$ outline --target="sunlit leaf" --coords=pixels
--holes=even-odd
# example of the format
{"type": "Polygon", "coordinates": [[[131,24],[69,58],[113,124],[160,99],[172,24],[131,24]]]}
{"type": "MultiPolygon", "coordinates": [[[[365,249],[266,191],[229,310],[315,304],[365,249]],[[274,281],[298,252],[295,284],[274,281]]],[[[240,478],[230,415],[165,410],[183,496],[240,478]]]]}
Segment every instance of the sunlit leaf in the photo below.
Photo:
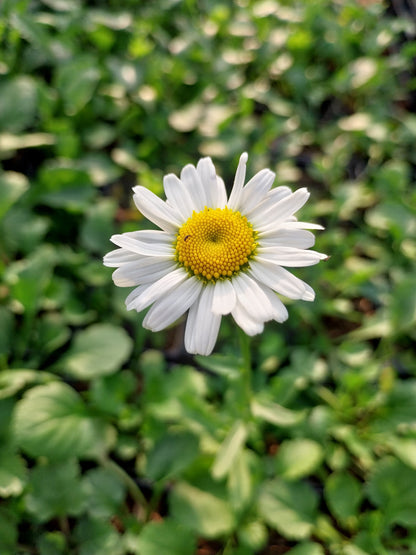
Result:
{"type": "Polygon", "coordinates": [[[103,425],[97,420],[89,416],[81,398],[72,388],[65,384],[56,382],[50,384],[37,386],[29,390],[21,400],[17,403],[15,415],[14,426],[18,445],[26,452],[33,456],[44,456],[54,459],[62,459],[72,456],[81,456],[87,454],[91,448],[103,434],[103,425]]]}
{"type": "Polygon", "coordinates": [[[261,515],[264,520],[286,538],[293,539],[306,539],[310,537],[316,516],[316,512],[318,501],[316,493],[308,484],[301,482],[286,482],[280,479],[275,479],[263,484],[258,503],[258,508],[261,515]]]}
{"type": "Polygon", "coordinates": [[[107,324],[96,324],[78,332],[75,336],[73,342],[61,362],[62,368],[67,372],[79,378],[85,379],[89,379],[100,376],[111,374],[117,371],[130,354],[132,347],[132,341],[125,331],[121,328],[107,324]]]}
{"type": "Polygon", "coordinates": [[[171,493],[170,498],[170,506],[173,517],[185,527],[192,530],[205,537],[214,538],[230,533],[235,523],[233,513],[228,503],[223,499],[214,495],[208,491],[205,491],[185,482],[178,482],[171,493]]]}

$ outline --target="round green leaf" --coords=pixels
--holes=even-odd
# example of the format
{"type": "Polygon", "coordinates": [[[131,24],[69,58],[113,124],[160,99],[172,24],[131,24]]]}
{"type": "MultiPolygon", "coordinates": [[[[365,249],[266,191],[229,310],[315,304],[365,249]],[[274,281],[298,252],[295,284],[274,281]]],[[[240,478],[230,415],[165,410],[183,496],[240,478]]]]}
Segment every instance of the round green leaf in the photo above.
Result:
{"type": "Polygon", "coordinates": [[[102,426],[99,421],[88,416],[84,404],[78,394],[68,385],[58,382],[32,388],[17,404],[15,414],[14,425],[17,441],[20,447],[29,454],[35,457],[42,455],[54,459],[86,455],[102,433],[102,426]]]}
{"type": "Polygon", "coordinates": [[[234,526],[234,517],[231,509],[228,503],[223,499],[217,496],[212,493],[198,488],[185,482],[180,482],[176,484],[170,498],[170,504],[172,516],[186,528],[193,530],[202,536],[208,538],[215,538],[230,533],[234,526]]]}
{"type": "Polygon", "coordinates": [[[30,491],[25,498],[27,510],[33,514],[39,521],[44,522],[55,516],[74,515],[80,514],[83,510],[88,497],[81,486],[79,467],[73,458],[60,462],[37,467],[31,471],[30,480],[30,491]]]}
{"type": "Polygon", "coordinates": [[[0,96],[1,100],[0,107],[0,127],[3,131],[20,132],[32,124],[36,114],[38,94],[38,88],[35,80],[29,76],[21,75],[4,81],[0,87],[0,96]]]}
{"type": "Polygon", "coordinates": [[[331,511],[338,519],[344,520],[357,514],[357,510],[362,498],[362,489],[357,479],[347,472],[332,473],[325,482],[325,497],[331,511]]]}
{"type": "Polygon", "coordinates": [[[117,475],[109,470],[101,468],[97,468],[88,472],[84,480],[84,490],[87,494],[88,502],[87,509],[89,514],[94,517],[101,518],[108,518],[115,514],[119,511],[121,503],[125,494],[125,487],[117,475]]]}
{"type": "Polygon", "coordinates": [[[277,457],[277,469],[282,476],[287,479],[297,479],[309,475],[321,464],[324,454],[323,450],[320,444],[312,440],[306,439],[295,439],[282,442],[277,457]]]}
{"type": "Polygon", "coordinates": [[[114,527],[104,520],[92,519],[87,518],[79,521],[74,531],[74,537],[79,546],[78,555],[124,555],[125,551],[121,536],[117,532],[114,527]]]}
{"type": "Polygon", "coordinates": [[[311,533],[316,515],[316,509],[318,501],[315,491],[305,483],[301,482],[286,482],[280,479],[276,479],[264,483],[259,498],[259,513],[267,523],[285,537],[291,539],[308,539],[311,533]]]}
{"type": "Polygon", "coordinates": [[[139,547],[139,553],[142,555],[160,555],[165,553],[171,555],[191,555],[195,553],[196,543],[194,534],[177,523],[168,519],[158,522],[151,522],[145,525],[141,532],[137,542],[139,547]]]}
{"type": "Polygon", "coordinates": [[[403,464],[402,462],[392,457],[385,457],[374,466],[372,474],[367,484],[369,497],[373,504],[382,509],[384,515],[387,522],[401,524],[405,526],[411,526],[414,524],[416,509],[416,471],[403,464]]]}
{"type": "Polygon", "coordinates": [[[117,371],[128,357],[132,349],[132,341],[124,329],[108,324],[97,324],[91,326],[84,330],[80,331],[76,334],[73,342],[68,352],[62,360],[63,369],[67,372],[76,377],[82,379],[90,379],[100,376],[111,374],[117,371]]]}

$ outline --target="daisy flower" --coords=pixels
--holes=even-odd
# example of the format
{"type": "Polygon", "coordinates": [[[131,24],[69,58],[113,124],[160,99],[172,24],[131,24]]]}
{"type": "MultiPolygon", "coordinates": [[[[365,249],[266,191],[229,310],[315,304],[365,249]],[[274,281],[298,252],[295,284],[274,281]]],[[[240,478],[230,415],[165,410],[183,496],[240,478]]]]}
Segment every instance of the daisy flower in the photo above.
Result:
{"type": "Polygon", "coordinates": [[[143,327],[157,332],[172,324],[189,309],[185,332],[185,348],[189,353],[209,355],[214,347],[223,315],[231,314],[237,324],[250,336],[262,332],[266,321],[284,322],[288,317],[288,311],[276,293],[292,299],[314,301],[314,292],[311,287],[284,268],[314,265],[327,256],[309,249],[314,245],[314,236],[308,229],[324,229],[319,225],[297,221],[294,215],[307,201],[309,194],[305,187],[292,192],[288,187],[282,186],[272,189],[275,174],[268,169],[261,170],[245,184],[247,153],[243,153],[240,158],[232,190],[228,198],[223,180],[217,175],[212,160],[208,157],[201,159],[196,167],[189,164],[182,169],[180,179],[173,174],[165,175],[163,184],[166,197],[164,201],[142,186],[133,187],[134,201],[139,211],[161,229],[157,230],[143,230],[114,235],[110,239],[118,248],[104,256],[104,265],[117,268],[113,274],[113,282],[120,287],[136,286],[126,299],[127,310],[141,311],[150,307],[143,321],[143,327]]]}

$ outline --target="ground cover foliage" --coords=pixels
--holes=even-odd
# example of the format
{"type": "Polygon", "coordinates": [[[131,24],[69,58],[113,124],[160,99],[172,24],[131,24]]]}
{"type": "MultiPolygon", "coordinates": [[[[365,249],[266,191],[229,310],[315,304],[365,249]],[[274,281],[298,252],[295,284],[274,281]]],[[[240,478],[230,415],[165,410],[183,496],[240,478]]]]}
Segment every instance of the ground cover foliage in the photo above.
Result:
{"type": "Polygon", "coordinates": [[[416,301],[415,137],[414,23],[410,13],[394,11],[398,4],[320,0],[314,2],[186,0],[83,2],[79,0],[3,0],[0,7],[0,257],[0,555],[185,555],[200,554],[387,555],[416,552],[416,360],[414,352],[416,301]],[[138,183],[162,194],[162,175],[211,154],[219,173],[230,183],[241,151],[249,151],[249,175],[266,166],[277,172],[276,185],[308,186],[313,199],[302,211],[302,220],[323,223],[327,230],[318,234],[317,249],[332,256],[325,264],[295,272],[318,291],[315,303],[291,302],[285,325],[271,324],[251,342],[252,382],[248,392],[241,383],[242,361],[235,326],[224,321],[214,357],[191,357],[183,351],[181,323],[164,333],[150,334],[141,328],[142,315],[125,312],[125,291],[112,286],[111,270],[101,265],[111,234],[148,226],[131,204],[130,187],[138,183]]]}

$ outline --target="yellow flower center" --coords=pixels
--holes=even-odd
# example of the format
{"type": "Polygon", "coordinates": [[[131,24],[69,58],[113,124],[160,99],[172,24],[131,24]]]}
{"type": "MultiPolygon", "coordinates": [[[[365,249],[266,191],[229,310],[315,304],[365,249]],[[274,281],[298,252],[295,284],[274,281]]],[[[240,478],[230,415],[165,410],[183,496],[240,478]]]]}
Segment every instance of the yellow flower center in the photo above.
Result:
{"type": "Polygon", "coordinates": [[[200,213],[193,212],[192,216],[183,224],[178,233],[175,247],[177,260],[189,273],[209,281],[230,277],[237,273],[247,264],[254,253],[256,246],[256,233],[245,216],[226,207],[213,209],[205,207],[200,213]]]}

